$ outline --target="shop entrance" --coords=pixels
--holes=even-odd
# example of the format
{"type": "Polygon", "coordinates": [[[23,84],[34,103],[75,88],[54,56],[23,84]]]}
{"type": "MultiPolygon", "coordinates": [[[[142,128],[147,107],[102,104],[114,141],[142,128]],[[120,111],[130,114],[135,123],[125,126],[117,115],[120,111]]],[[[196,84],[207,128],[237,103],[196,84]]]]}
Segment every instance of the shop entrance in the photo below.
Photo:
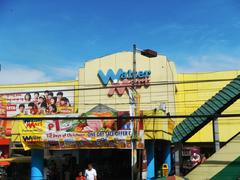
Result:
{"type": "Polygon", "coordinates": [[[79,150],[74,150],[54,151],[50,151],[50,155],[45,165],[48,166],[50,174],[50,179],[71,180],[75,178],[79,171],[83,172],[86,168],[88,163],[92,163],[97,172],[98,180],[126,180],[131,179],[131,150],[121,149],[83,149],[79,150]]]}

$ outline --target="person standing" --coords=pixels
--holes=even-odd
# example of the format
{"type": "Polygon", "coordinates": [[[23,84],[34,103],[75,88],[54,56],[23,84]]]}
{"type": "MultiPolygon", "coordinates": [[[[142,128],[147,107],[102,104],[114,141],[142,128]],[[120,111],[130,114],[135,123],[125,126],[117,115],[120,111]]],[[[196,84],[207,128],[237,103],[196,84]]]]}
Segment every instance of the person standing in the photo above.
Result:
{"type": "Polygon", "coordinates": [[[97,180],[97,173],[95,169],[93,168],[92,164],[88,164],[88,168],[85,170],[85,174],[86,180],[97,180]]]}
{"type": "Polygon", "coordinates": [[[193,165],[193,167],[197,165],[201,162],[201,158],[199,154],[194,152],[192,156],[191,155],[190,159],[193,165]]]}
{"type": "Polygon", "coordinates": [[[85,176],[82,175],[84,174],[80,171],[78,175],[75,180],[86,180],[85,176]]]}

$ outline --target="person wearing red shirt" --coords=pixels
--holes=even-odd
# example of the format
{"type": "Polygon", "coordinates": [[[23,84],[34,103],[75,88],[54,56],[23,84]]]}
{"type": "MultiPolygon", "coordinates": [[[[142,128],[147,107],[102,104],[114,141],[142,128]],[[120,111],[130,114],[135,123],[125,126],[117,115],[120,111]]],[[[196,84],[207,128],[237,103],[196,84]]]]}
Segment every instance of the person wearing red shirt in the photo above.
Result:
{"type": "Polygon", "coordinates": [[[86,180],[86,177],[82,175],[84,174],[81,172],[79,172],[79,173],[75,180],[86,180]]]}
{"type": "Polygon", "coordinates": [[[36,105],[32,102],[31,101],[28,105],[28,107],[30,115],[34,115],[38,113],[38,109],[36,105]]]}

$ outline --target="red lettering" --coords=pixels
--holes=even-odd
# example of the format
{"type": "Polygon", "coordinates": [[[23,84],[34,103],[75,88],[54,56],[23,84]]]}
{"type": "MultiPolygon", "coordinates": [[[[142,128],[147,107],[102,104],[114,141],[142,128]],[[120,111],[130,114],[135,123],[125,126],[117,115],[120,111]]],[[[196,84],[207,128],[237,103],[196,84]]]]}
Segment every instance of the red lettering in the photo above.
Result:
{"type": "Polygon", "coordinates": [[[52,129],[54,126],[54,124],[52,123],[50,124],[48,124],[48,129],[51,130],[52,130],[52,129]]]}
{"type": "MultiPolygon", "coordinates": [[[[131,87],[133,80],[129,80],[125,79],[121,82],[123,83],[113,83],[111,88],[109,89],[108,94],[110,96],[112,96],[115,92],[119,95],[123,95],[126,90],[130,87],[131,87]]],[[[146,78],[142,79],[136,79],[136,86],[139,88],[143,86],[147,87],[148,85],[149,87],[150,80],[149,78],[146,78]]]]}
{"type": "Polygon", "coordinates": [[[41,126],[41,123],[39,122],[26,122],[25,125],[27,128],[36,128],[37,126],[41,126]]]}

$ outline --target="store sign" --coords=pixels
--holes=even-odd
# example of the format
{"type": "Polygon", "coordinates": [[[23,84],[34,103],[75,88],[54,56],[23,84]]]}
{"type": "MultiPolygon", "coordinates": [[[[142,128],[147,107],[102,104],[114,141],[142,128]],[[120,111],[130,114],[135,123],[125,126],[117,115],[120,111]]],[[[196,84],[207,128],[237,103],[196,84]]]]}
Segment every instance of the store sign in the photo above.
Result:
{"type": "MultiPolygon", "coordinates": [[[[19,130],[21,141],[25,150],[28,150],[34,148],[45,148],[55,150],[65,149],[98,148],[110,148],[131,149],[132,145],[131,143],[132,133],[130,119],[104,119],[100,117],[111,117],[115,116],[119,117],[124,116],[124,117],[129,116],[129,112],[125,111],[123,112],[89,112],[84,114],[83,116],[90,117],[98,117],[101,119],[73,119],[61,120],[56,118],[59,116],[47,116],[55,118],[52,120],[39,120],[33,119],[20,121],[19,130]]],[[[137,123],[136,136],[137,134],[136,148],[141,149],[144,147],[144,138],[143,123],[141,118],[137,123]]],[[[76,114],[71,115],[66,115],[66,117],[76,116],[76,114]]]]}
{"type": "Polygon", "coordinates": [[[19,126],[19,132],[22,144],[24,149],[27,150],[31,149],[31,145],[32,146],[35,148],[39,148],[43,147],[43,137],[42,139],[44,128],[44,124],[42,120],[32,119],[30,120],[24,120],[20,121],[19,126]]]}
{"type": "Polygon", "coordinates": [[[112,69],[109,69],[105,75],[102,70],[99,70],[98,72],[98,76],[100,80],[104,86],[107,86],[109,82],[113,83],[111,85],[112,88],[109,89],[108,95],[111,96],[116,92],[119,95],[123,95],[126,90],[132,85],[134,77],[135,77],[135,84],[137,87],[148,86],[149,86],[151,71],[136,71],[134,76],[134,72],[132,70],[124,71],[121,69],[118,70],[116,74],[114,73],[112,69]]]}

